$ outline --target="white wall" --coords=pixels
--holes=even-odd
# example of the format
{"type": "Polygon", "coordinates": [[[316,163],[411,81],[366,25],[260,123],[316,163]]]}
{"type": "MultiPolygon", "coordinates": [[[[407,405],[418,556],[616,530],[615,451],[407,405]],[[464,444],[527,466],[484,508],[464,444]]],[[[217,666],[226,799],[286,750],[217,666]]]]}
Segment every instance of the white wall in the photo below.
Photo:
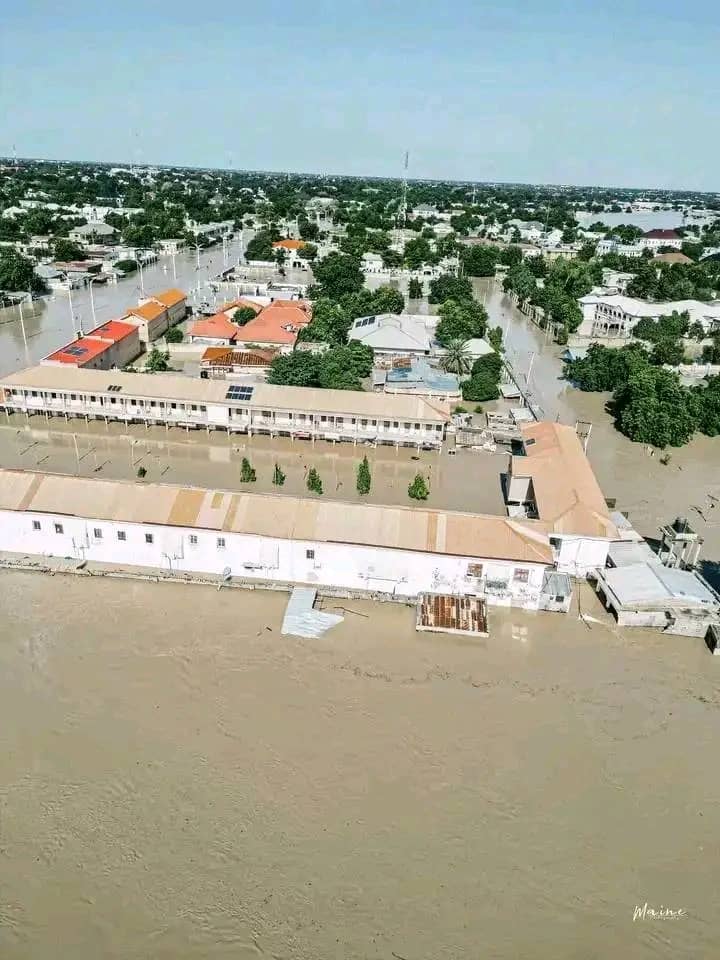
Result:
{"type": "Polygon", "coordinates": [[[606,565],[609,545],[609,541],[605,539],[597,539],[571,535],[562,535],[552,534],[551,539],[558,541],[559,545],[556,549],[556,559],[558,571],[579,577],[584,577],[593,570],[599,568],[603,569],[606,565]]]}
{"type": "Polygon", "coordinates": [[[294,582],[371,591],[413,597],[424,591],[467,594],[480,593],[486,580],[492,582],[486,599],[492,604],[537,609],[545,565],[440,555],[346,544],[313,543],[157,525],[125,523],[46,514],[0,511],[0,550],[42,556],[67,557],[126,566],[141,566],[173,571],[219,574],[229,567],[233,576],[261,581],[294,582]],[[469,564],[483,563],[484,578],[482,582],[466,576],[469,564]],[[118,540],[118,530],[125,533],[125,541],[118,540]],[[218,537],[225,540],[224,548],[218,547],[218,537]],[[94,535],[95,527],[103,533],[100,539],[94,535]],[[39,523],[41,530],[33,530],[33,522],[39,523]],[[55,523],[62,525],[62,532],[56,532],[55,523]],[[147,534],[153,538],[153,543],[146,542],[147,534]]]}

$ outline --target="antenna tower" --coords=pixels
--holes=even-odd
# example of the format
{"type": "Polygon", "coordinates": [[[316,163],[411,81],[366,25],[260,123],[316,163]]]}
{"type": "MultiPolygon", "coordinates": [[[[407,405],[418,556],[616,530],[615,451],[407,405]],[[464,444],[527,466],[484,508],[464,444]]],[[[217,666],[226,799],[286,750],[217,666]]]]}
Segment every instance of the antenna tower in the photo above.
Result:
{"type": "Polygon", "coordinates": [[[399,215],[399,221],[402,228],[406,227],[407,211],[407,181],[409,158],[409,152],[406,150],[404,157],[404,163],[401,200],[399,215]]]}

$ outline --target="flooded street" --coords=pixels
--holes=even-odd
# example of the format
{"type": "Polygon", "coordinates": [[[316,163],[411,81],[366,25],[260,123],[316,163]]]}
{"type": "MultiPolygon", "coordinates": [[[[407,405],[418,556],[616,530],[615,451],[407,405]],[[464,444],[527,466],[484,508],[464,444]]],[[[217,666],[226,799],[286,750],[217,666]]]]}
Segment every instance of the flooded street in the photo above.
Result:
{"type": "Polygon", "coordinates": [[[645,536],[656,537],[658,525],[670,521],[679,515],[688,517],[692,525],[705,539],[703,572],[719,587],[718,565],[720,561],[720,508],[712,498],[720,496],[720,438],[711,438],[698,434],[686,447],[670,450],[671,460],[666,466],[643,445],[631,442],[616,430],[605,407],[610,395],[583,392],[573,388],[562,378],[563,366],[560,356],[564,349],[548,341],[544,332],[531,323],[503,293],[500,283],[479,279],[474,281],[476,296],[485,303],[492,325],[501,325],[504,331],[507,355],[521,381],[526,382],[529,371],[529,390],[539,405],[545,418],[573,424],[579,419],[593,424],[587,452],[605,496],[617,500],[617,508],[627,513],[638,530],[645,536]]]}
{"type": "Polygon", "coordinates": [[[57,576],[3,571],[1,575],[0,720],[3,896],[0,908],[0,955],[6,960],[63,956],[125,960],[404,958],[630,957],[638,959],[712,956],[720,935],[715,893],[720,845],[720,775],[713,757],[720,691],[715,661],[699,641],[635,631],[619,636],[587,593],[583,609],[604,621],[585,626],[576,617],[493,610],[488,641],[415,634],[411,609],[345,600],[346,620],[321,640],[303,641],[278,635],[286,595],[57,576]],[[688,916],[674,921],[632,921],[634,906],[683,908],[688,916]]]}
{"type": "MultiPolygon", "coordinates": [[[[719,663],[697,639],[618,629],[583,584],[568,616],[491,608],[487,641],[414,632],[414,610],[394,604],[325,600],[322,607],[346,618],[321,639],[303,640],[279,635],[287,594],[1,570],[0,575],[0,958],[8,960],[69,956],[79,960],[321,960],[425,960],[624,957],[641,960],[713,957],[720,935],[716,898],[720,852],[720,774],[714,758],[720,694],[719,663]],[[683,909],[679,920],[633,920],[634,907],[683,909]]],[[[258,471],[257,492],[276,491],[269,481],[276,461],[288,475],[282,493],[305,495],[305,471],[317,467],[329,498],[356,500],[355,469],[365,453],[371,462],[374,502],[407,503],[407,484],[418,469],[430,476],[430,506],[503,512],[498,479],[505,457],[468,452],[456,455],[253,438],[6,416],[0,417],[0,461],[4,466],[131,479],[143,465],[148,479],[245,489],[238,481],[244,455],[258,471]]],[[[615,432],[601,396],[573,391],[561,378],[560,350],[516,311],[497,285],[475,281],[493,322],[507,331],[507,354],[550,419],[593,421],[588,453],[604,490],[646,535],[682,512],[705,536],[706,575],[720,559],[720,528],[707,494],[720,495],[717,440],[697,439],[665,465],[615,432]]],[[[12,324],[0,328],[18,349],[12,324]]]]}
{"type": "MultiPolygon", "coordinates": [[[[119,317],[142,297],[143,287],[147,296],[171,287],[177,287],[188,294],[188,305],[196,306],[204,301],[218,307],[237,294],[231,287],[217,295],[206,285],[227,267],[236,264],[248,240],[255,231],[244,230],[228,243],[225,263],[222,244],[200,252],[199,259],[194,249],[185,249],[176,255],[174,268],[172,256],[161,257],[156,263],[142,267],[142,288],[140,275],[137,271],[114,284],[92,284],[93,312],[89,288],[66,291],[53,291],[45,297],[22,306],[28,349],[26,357],[19,306],[0,309],[0,376],[35,363],[73,338],[81,327],[86,332],[96,325],[119,317]]],[[[287,281],[309,283],[309,272],[288,271],[287,281]]]]}
{"type": "Polygon", "coordinates": [[[429,507],[501,514],[505,511],[500,476],[507,469],[508,455],[460,450],[457,455],[388,446],[370,446],[276,438],[210,432],[119,424],[56,418],[46,421],[42,416],[0,415],[0,462],[3,466],[110,479],[134,480],[140,467],[147,471],[144,480],[307,497],[306,474],[313,466],[320,474],[325,499],[410,506],[407,489],[418,472],[422,473],[430,487],[429,507]],[[356,488],[357,468],[365,455],[369,460],[372,484],[369,496],[359,497],[356,488]],[[240,483],[241,459],[248,458],[258,477],[255,483],[240,483]],[[272,484],[275,463],[287,476],[281,488],[272,484]]]}

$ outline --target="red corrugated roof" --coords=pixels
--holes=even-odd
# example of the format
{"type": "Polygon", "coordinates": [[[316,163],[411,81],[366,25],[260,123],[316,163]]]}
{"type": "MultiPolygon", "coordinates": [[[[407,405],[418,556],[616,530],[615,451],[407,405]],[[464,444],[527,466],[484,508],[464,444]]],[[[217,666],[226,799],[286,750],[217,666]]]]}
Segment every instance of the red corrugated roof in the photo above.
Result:
{"type": "Polygon", "coordinates": [[[137,332],[137,328],[135,325],[126,323],[116,320],[111,320],[94,329],[87,334],[87,337],[96,338],[114,343],[123,339],[127,336],[137,332]]]}
{"type": "Polygon", "coordinates": [[[111,344],[100,340],[83,337],[73,341],[49,356],[48,360],[66,364],[81,366],[109,348],[111,344]]]}
{"type": "Polygon", "coordinates": [[[294,344],[300,329],[309,323],[310,318],[306,312],[295,304],[286,307],[285,302],[272,303],[253,319],[239,329],[237,340],[248,343],[256,342],[263,343],[294,344]]]}
{"type": "Polygon", "coordinates": [[[237,336],[239,329],[236,325],[230,322],[224,313],[219,313],[208,318],[204,318],[195,322],[191,327],[189,331],[190,336],[218,339],[224,339],[235,340],[237,336]]]}

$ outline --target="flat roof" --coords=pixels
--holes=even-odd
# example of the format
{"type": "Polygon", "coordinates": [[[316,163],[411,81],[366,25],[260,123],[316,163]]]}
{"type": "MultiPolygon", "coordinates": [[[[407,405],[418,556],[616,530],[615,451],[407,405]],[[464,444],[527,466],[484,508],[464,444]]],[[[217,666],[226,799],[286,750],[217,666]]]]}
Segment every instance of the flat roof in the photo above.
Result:
{"type": "Polygon", "coordinates": [[[548,526],[538,521],[519,521],[501,517],[409,507],[395,507],[291,497],[283,495],[242,493],[153,483],[148,484],[0,469],[0,510],[73,516],[89,519],[165,525],[294,540],[352,544],[441,554],[545,564],[553,563],[548,538],[548,526]]]}
{"type": "Polygon", "coordinates": [[[675,607],[705,605],[720,606],[718,599],[695,573],[666,567],[660,564],[644,562],[640,562],[630,565],[603,570],[603,578],[622,606],[656,606],[671,605],[675,607]]]}
{"type": "MultiPolygon", "coordinates": [[[[226,382],[167,374],[128,373],[120,371],[85,370],[70,366],[61,367],[40,365],[22,370],[0,379],[0,387],[13,388],[77,391],[106,394],[110,385],[121,386],[121,391],[109,392],[113,397],[119,395],[184,402],[225,403],[228,389],[226,382]]],[[[450,420],[450,407],[446,402],[411,396],[273,385],[262,383],[254,386],[252,399],[242,405],[260,409],[312,411],[329,414],[345,414],[380,419],[445,423],[450,420]]]]}

